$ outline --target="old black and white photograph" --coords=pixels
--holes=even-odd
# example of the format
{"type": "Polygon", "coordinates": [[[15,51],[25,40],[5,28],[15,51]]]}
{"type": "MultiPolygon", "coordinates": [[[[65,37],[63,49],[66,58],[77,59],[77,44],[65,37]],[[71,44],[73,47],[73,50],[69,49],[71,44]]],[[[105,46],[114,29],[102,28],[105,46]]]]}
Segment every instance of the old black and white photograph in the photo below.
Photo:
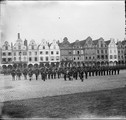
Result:
{"type": "Polygon", "coordinates": [[[4,120],[9,119],[44,119],[48,120],[53,118],[54,120],[65,119],[75,120],[78,119],[126,119],[126,27],[125,2],[124,0],[100,1],[88,1],[1,1],[0,4],[0,76],[0,119],[4,120]]]}

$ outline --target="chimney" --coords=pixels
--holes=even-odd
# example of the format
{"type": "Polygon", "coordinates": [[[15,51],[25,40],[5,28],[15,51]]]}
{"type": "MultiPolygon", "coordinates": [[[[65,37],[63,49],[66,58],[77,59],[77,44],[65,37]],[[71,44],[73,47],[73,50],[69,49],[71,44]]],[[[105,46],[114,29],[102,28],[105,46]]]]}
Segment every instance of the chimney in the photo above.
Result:
{"type": "Polygon", "coordinates": [[[24,41],[24,45],[27,46],[28,44],[26,38],[24,41]]]}
{"type": "Polygon", "coordinates": [[[18,33],[18,39],[20,39],[20,33],[18,33]]]}
{"type": "Polygon", "coordinates": [[[13,48],[13,43],[11,41],[11,48],[13,48]]]}

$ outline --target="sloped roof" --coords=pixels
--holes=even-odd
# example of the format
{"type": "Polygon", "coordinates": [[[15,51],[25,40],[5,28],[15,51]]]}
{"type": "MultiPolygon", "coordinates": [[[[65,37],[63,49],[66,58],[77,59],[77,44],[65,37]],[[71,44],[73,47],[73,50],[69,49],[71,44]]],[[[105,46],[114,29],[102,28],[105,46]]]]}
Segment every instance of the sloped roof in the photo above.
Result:
{"type": "Polygon", "coordinates": [[[86,40],[81,40],[80,42],[80,46],[81,44],[83,47],[86,42],[86,40]]]}
{"type": "Polygon", "coordinates": [[[98,39],[94,40],[93,41],[93,42],[95,45],[99,43],[97,42],[100,40],[105,40],[101,37],[98,39]]]}
{"type": "Polygon", "coordinates": [[[123,40],[122,43],[122,45],[126,44],[126,40],[123,40]]]}
{"type": "Polygon", "coordinates": [[[108,40],[104,42],[108,45],[109,45],[109,44],[111,41],[112,40],[108,40]]]}
{"type": "Polygon", "coordinates": [[[96,45],[98,43],[99,39],[95,40],[93,40],[93,43],[96,45]]]}

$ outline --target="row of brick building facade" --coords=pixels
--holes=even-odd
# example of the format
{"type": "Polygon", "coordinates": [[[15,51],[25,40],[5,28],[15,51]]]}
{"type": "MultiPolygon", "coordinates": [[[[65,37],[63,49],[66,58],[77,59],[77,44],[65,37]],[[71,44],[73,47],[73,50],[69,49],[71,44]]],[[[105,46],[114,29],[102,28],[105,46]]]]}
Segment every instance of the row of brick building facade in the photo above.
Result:
{"type": "Polygon", "coordinates": [[[115,64],[124,65],[126,62],[126,40],[120,41],[119,40],[116,44],[114,39],[111,39],[106,41],[102,38],[100,38],[96,40],[92,40],[92,39],[93,38],[89,37],[84,40],[76,40],[75,42],[71,43],[69,41],[67,37],[64,37],[63,42],[60,43],[55,40],[54,39],[52,43],[48,43],[44,38],[38,46],[34,40],[31,40],[28,45],[27,40],[24,40],[24,41],[20,38],[20,34],[18,32],[18,39],[17,39],[15,44],[13,46],[12,42],[11,45],[6,41],[5,40],[3,47],[2,45],[1,54],[2,58],[1,60],[1,64],[10,64],[23,62],[24,63],[31,64],[48,63],[46,62],[50,63],[54,62],[54,63],[62,61],[61,62],[83,63],[86,65],[117,65],[115,64]]]}

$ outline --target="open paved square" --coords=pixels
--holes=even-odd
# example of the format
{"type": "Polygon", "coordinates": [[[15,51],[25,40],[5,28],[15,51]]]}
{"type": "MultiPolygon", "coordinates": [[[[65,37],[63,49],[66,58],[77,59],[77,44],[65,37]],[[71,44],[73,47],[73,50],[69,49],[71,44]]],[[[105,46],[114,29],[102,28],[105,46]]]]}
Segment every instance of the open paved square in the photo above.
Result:
{"type": "Polygon", "coordinates": [[[7,76],[1,74],[0,77],[0,90],[1,102],[7,101],[18,100],[33,98],[36,98],[48,96],[53,96],[58,95],[75,93],[84,92],[94,91],[99,90],[103,90],[116,88],[123,87],[126,85],[126,70],[121,70],[119,75],[97,76],[88,77],[88,79],[85,79],[84,82],[80,82],[82,81],[78,78],[78,80],[68,81],[64,81],[64,79],[63,78],[57,79],[49,79],[44,82],[44,81],[40,79],[40,75],[39,78],[39,80],[35,81],[35,75],[32,80],[33,81],[26,80],[25,81],[23,76],[21,80],[12,81],[11,75],[7,75],[7,76]]]}

